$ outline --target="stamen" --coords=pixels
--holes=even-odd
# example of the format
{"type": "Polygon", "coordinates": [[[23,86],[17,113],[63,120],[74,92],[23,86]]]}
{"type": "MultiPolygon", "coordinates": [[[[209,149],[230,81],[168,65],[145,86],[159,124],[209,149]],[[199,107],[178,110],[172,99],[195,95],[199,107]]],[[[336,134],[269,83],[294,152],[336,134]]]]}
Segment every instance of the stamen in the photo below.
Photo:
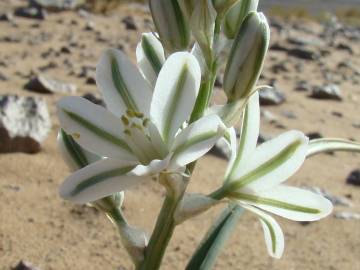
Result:
{"type": "Polygon", "coordinates": [[[133,110],[129,110],[129,108],[126,112],[127,116],[130,118],[134,118],[135,116],[135,112],[133,110]]]}
{"type": "Polygon", "coordinates": [[[122,123],[126,126],[130,125],[129,124],[129,120],[124,114],[121,118],[122,123]]]}

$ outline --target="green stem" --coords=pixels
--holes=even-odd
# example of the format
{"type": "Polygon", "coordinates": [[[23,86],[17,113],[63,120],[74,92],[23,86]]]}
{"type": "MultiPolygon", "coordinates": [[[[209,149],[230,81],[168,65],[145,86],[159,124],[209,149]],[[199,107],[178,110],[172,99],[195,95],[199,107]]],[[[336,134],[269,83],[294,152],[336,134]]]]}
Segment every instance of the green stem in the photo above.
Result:
{"type": "Polygon", "coordinates": [[[148,245],[145,252],[145,258],[144,260],[137,269],[140,270],[156,270],[160,268],[160,265],[166,249],[174,231],[176,225],[173,216],[179,202],[181,198],[176,198],[171,194],[167,194],[158,218],[153,232],[148,245]]]}

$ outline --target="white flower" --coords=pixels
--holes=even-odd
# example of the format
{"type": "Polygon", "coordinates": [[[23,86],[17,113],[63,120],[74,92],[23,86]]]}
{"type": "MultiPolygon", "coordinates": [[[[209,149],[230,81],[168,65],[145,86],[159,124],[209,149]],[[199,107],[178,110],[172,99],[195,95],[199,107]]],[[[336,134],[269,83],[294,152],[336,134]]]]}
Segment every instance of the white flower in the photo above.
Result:
{"type": "Polygon", "coordinates": [[[248,104],[244,111],[240,140],[237,148],[235,131],[231,128],[230,137],[232,154],[225,178],[224,186],[212,194],[213,199],[227,197],[238,202],[241,206],[257,215],[261,221],[269,254],[274,257],[280,258],[284,248],[284,237],[280,227],[273,218],[265,212],[269,212],[296,221],[315,221],[327,216],[332,210],[332,203],[321,196],[309,191],[281,184],[298,170],[305,160],[308,149],[308,139],[303,133],[294,130],[284,133],[276,138],[257,146],[259,131],[260,120],[259,97],[257,92],[249,100],[248,104]]]}
{"type": "MultiPolygon", "coordinates": [[[[160,72],[153,92],[148,82],[122,52],[111,49],[105,52],[97,66],[96,73],[97,84],[102,93],[108,109],[95,105],[81,97],[65,97],[58,102],[58,114],[62,128],[76,140],[85,149],[104,158],[81,169],[72,174],[63,184],[60,189],[60,195],[64,198],[80,203],[91,202],[137,185],[142,181],[151,180],[161,172],[170,173],[182,172],[185,165],[196,160],[206,153],[223,134],[225,128],[219,117],[214,115],[204,117],[182,129],[193,109],[199,89],[201,78],[201,73],[199,65],[194,56],[186,52],[179,52],[170,56],[163,65],[160,72]]],[[[147,76],[148,68],[141,72],[147,76]]]]}

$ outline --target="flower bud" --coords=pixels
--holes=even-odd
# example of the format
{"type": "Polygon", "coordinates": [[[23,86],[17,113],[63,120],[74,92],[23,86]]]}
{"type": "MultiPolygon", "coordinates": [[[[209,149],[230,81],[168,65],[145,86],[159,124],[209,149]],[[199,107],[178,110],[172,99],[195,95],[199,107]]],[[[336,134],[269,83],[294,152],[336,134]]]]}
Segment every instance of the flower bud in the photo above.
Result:
{"type": "Polygon", "coordinates": [[[246,98],[252,91],[256,84],[261,72],[267,50],[268,50],[270,35],[270,29],[267,20],[263,13],[251,12],[245,19],[234,41],[229,57],[225,72],[224,81],[224,89],[230,102],[238,99],[246,98]]]}
{"type": "Polygon", "coordinates": [[[205,58],[210,57],[213,41],[214,32],[216,16],[216,11],[213,6],[211,0],[198,0],[195,5],[190,20],[190,25],[193,35],[201,48],[205,58]]]}
{"type": "Polygon", "coordinates": [[[232,7],[228,12],[225,17],[224,22],[224,32],[226,36],[230,39],[234,39],[242,23],[245,18],[249,13],[257,10],[259,0],[240,0],[239,2],[232,6],[232,7]]]}
{"type": "Polygon", "coordinates": [[[190,42],[190,32],[189,27],[187,23],[181,10],[177,0],[150,0],[149,3],[152,16],[155,25],[160,37],[162,43],[169,53],[179,51],[186,50],[190,42]]]}
{"type": "Polygon", "coordinates": [[[218,14],[218,15],[222,16],[222,14],[226,14],[224,13],[235,4],[235,3],[240,0],[212,0],[213,5],[218,14]]]}

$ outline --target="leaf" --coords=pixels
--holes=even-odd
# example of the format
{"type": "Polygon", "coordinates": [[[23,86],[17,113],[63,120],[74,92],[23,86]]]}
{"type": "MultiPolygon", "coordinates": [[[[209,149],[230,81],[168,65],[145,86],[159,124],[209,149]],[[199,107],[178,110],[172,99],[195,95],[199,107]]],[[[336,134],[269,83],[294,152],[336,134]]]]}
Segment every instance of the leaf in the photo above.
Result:
{"type": "Polygon", "coordinates": [[[240,205],[230,204],[222,213],[218,219],[210,229],[200,244],[190,261],[186,267],[186,270],[208,270],[212,269],[215,263],[216,259],[220,253],[226,242],[235,228],[244,210],[240,205]]]}
{"type": "Polygon", "coordinates": [[[360,143],[355,142],[347,140],[336,138],[325,138],[323,139],[318,139],[312,140],[310,141],[308,150],[307,157],[310,157],[320,153],[334,151],[358,152],[360,153],[360,143]]]}

